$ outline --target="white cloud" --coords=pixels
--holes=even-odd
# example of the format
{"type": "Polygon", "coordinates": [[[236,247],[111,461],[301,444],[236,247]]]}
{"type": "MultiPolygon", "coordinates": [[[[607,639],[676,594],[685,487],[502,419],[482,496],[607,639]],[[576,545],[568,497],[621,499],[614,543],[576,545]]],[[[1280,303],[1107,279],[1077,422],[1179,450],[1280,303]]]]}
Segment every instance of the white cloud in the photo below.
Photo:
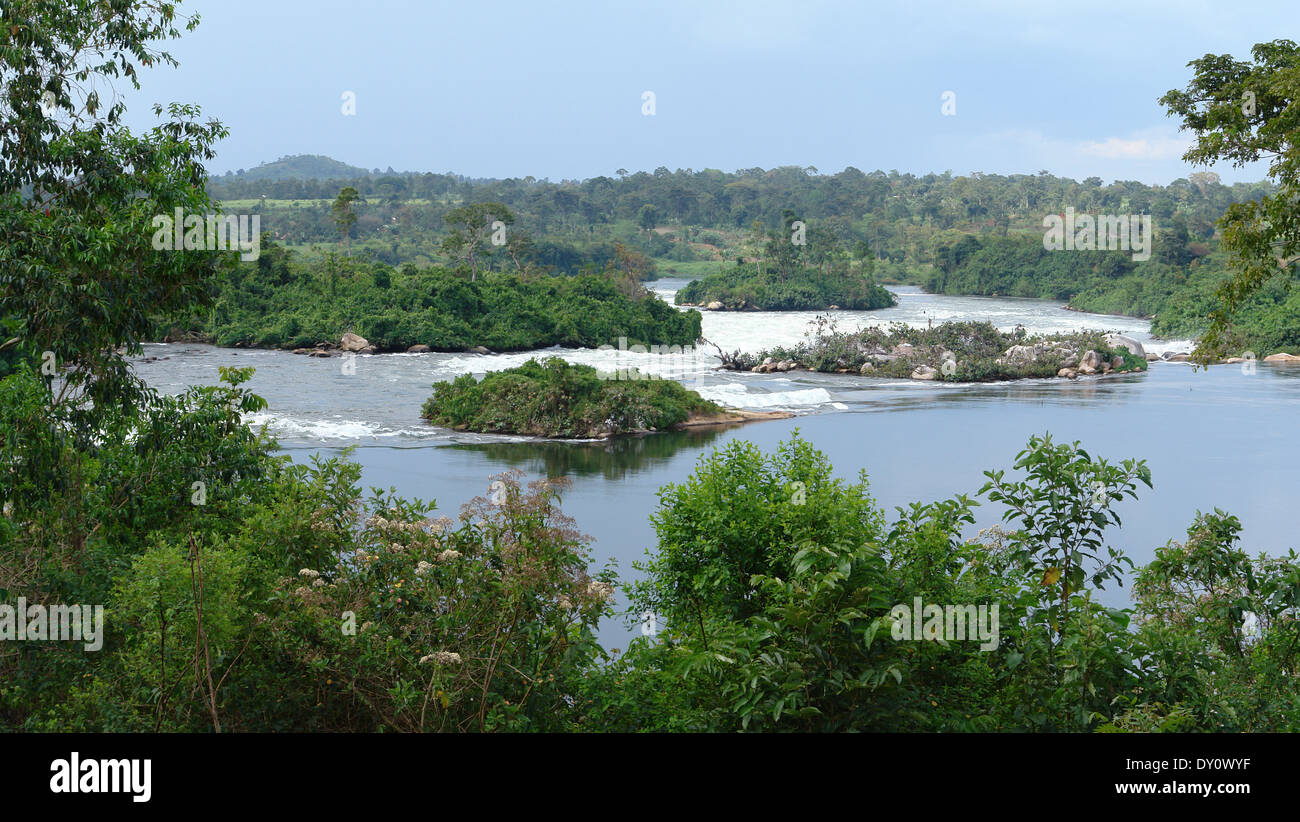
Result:
{"type": "Polygon", "coordinates": [[[1193,144],[1193,140],[1188,137],[1171,137],[1152,134],[1148,136],[1135,136],[1124,138],[1112,136],[1099,140],[1082,141],[1078,146],[1078,151],[1087,156],[1116,160],[1179,160],[1193,144]]]}
{"type": "Polygon", "coordinates": [[[1228,183],[1242,180],[1253,181],[1265,178],[1267,167],[1261,162],[1237,169],[1224,162],[1210,169],[1185,163],[1181,158],[1193,141],[1192,135],[1179,133],[1174,128],[1157,126],[1135,131],[1123,136],[1107,136],[1088,139],[1065,139],[1047,135],[1037,129],[1008,129],[971,136],[945,135],[934,139],[935,160],[922,164],[927,169],[951,168],[956,174],[978,169],[988,173],[1035,173],[1040,169],[1079,180],[1095,175],[1107,181],[1128,179],[1164,185],[1193,171],[1214,170],[1228,183]]]}

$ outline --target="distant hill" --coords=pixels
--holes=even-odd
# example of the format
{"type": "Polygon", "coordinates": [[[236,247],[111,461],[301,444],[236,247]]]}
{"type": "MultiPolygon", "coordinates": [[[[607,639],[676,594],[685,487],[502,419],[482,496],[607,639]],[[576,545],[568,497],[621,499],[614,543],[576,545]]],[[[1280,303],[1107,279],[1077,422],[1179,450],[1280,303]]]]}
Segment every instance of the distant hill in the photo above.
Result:
{"type": "Polygon", "coordinates": [[[244,180],[248,181],[294,179],[329,179],[354,178],[369,175],[369,170],[349,165],[322,155],[297,155],[284,157],[272,162],[264,163],[252,169],[242,170],[215,179],[225,181],[244,180]]]}

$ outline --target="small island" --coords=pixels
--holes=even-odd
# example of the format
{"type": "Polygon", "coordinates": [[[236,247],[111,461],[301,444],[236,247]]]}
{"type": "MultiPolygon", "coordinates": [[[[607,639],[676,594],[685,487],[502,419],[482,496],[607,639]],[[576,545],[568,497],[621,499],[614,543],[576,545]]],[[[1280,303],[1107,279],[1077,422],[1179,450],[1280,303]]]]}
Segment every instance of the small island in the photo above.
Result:
{"type": "Polygon", "coordinates": [[[745,263],[691,282],[676,293],[675,302],[683,306],[696,306],[711,310],[766,310],[770,311],[831,310],[873,310],[891,307],[898,304],[893,293],[875,283],[871,278],[854,271],[827,272],[813,267],[797,267],[792,270],[765,270],[753,263],[745,263]]]}
{"type": "Polygon", "coordinates": [[[793,416],[786,412],[751,412],[723,408],[676,382],[642,375],[634,369],[620,372],[617,380],[589,366],[570,364],[555,356],[541,363],[531,360],[516,368],[486,374],[481,381],[467,373],[450,382],[435,383],[433,394],[422,407],[422,417],[438,426],[479,433],[516,434],[554,438],[593,439],[709,425],[720,425],[793,416]]]}
{"type": "Polygon", "coordinates": [[[1011,332],[1001,331],[988,322],[948,322],[928,328],[916,328],[897,322],[888,328],[870,327],[854,332],[840,332],[829,318],[821,317],[810,340],[793,348],[775,348],[752,355],[737,353],[722,356],[724,369],[770,373],[803,369],[812,371],[895,378],[960,382],[986,382],[1034,378],[1096,376],[1146,371],[1147,355],[1140,343],[1123,335],[1086,331],[1047,335],[1029,335],[1022,326],[1011,332]]]}

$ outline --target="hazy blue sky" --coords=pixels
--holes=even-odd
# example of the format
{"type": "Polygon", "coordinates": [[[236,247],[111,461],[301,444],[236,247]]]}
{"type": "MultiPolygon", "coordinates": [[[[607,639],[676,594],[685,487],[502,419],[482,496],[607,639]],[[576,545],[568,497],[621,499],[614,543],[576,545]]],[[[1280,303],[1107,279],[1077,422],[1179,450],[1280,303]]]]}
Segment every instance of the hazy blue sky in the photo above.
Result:
{"type": "MultiPolygon", "coordinates": [[[[233,130],[210,171],[245,168],[289,154],[323,154],[365,168],[454,172],[489,177],[584,178],[627,170],[814,166],[826,173],[853,165],[863,171],[1033,173],[1041,169],[1076,178],[1131,179],[1164,184],[1195,170],[1180,160],[1187,141],[1156,102],[1164,91],[1187,84],[1187,61],[1210,52],[1247,58],[1254,42],[1300,36],[1296,1],[1264,2],[1182,0],[1059,2],[708,2],[398,2],[394,0],[187,0],[180,9],[201,14],[200,28],[168,46],[182,66],[144,73],[142,91],[128,95],[133,126],[152,124],[151,102],[192,101],[233,130]],[[356,93],[356,116],[340,113],[345,91],[356,93]],[[941,114],[944,91],[955,92],[956,116],[941,114]],[[656,114],[642,115],[644,91],[654,91],[656,114]]],[[[1264,169],[1213,168],[1227,181],[1262,178],[1264,169]]]]}

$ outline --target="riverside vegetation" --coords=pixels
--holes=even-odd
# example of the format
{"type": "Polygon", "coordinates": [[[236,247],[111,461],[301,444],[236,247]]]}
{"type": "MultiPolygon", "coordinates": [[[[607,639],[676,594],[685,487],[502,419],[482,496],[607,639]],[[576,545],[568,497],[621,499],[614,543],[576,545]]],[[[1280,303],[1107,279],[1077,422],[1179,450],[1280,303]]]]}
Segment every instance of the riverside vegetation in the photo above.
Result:
{"type": "Polygon", "coordinates": [[[614,611],[615,569],[592,567],[587,542],[561,508],[563,481],[501,476],[492,499],[478,498],[452,517],[438,516],[434,502],[360,489],[360,466],[344,457],[295,465],[244,418],[267,405],[244,387],[252,369],[222,369],[220,383],[162,396],[141,383],[127,364],[160,317],[213,310],[223,289],[213,287],[234,255],[150,253],[150,214],[210,210],[203,169],[224,129],[189,105],[159,109],[160,126],[134,135],[122,124],[122,102],[87,111],[73,77],[83,43],[112,48],[120,63],[87,67],[89,85],[110,75],[137,82],[142,54],[170,63],[152,47],[187,24],[170,3],[126,2],[110,20],[94,0],[9,5],[2,37],[31,37],[25,48],[0,48],[0,75],[10,106],[0,107],[0,127],[23,151],[0,153],[0,323],[0,504],[0,633],[12,630],[12,605],[102,604],[106,629],[99,652],[69,642],[0,641],[0,729],[32,731],[1099,731],[1300,731],[1300,556],[1250,556],[1240,544],[1241,523],[1227,511],[1204,511],[1140,569],[1108,541],[1120,504],[1154,482],[1144,462],[1097,459],[1080,445],[1036,436],[972,497],[917,503],[887,515],[873,500],[865,473],[852,482],[835,476],[830,459],[796,435],[770,453],[736,440],[704,457],[684,482],[664,486],[652,518],[657,542],[628,591],[632,620],[654,611],[664,630],[617,653],[597,643],[593,629],[614,611]],[[1002,603],[998,644],[894,640],[894,604],[1002,603]],[[1131,577],[1134,607],[1105,608],[1095,593],[1131,577]],[[976,503],[995,506],[1003,525],[967,539],[976,503]],[[65,118],[43,114],[46,87],[65,118]]]}
{"type": "MultiPolygon", "coordinates": [[[[1199,337],[1212,325],[1210,317],[1218,303],[1217,289],[1231,277],[1228,253],[1189,238],[1185,224],[1177,219],[1167,231],[1157,231],[1151,260],[1134,261],[1130,254],[1114,251],[1049,252],[1043,248],[1040,235],[947,237],[936,251],[936,265],[926,276],[923,287],[934,293],[1036,297],[1066,301],[1080,311],[1150,317],[1152,334],[1166,338],[1199,337]]],[[[1269,280],[1237,309],[1233,327],[1224,331],[1215,354],[1239,356],[1248,349],[1258,356],[1300,350],[1300,293],[1284,276],[1269,280]]]]}
{"type": "Polygon", "coordinates": [[[410,264],[395,268],[385,263],[335,256],[300,264],[289,251],[266,239],[257,263],[229,267],[212,282],[215,298],[201,309],[189,307],[155,316],[153,338],[205,340],[221,345],[294,349],[335,341],[349,331],[365,338],[379,351],[404,351],[416,344],[443,351],[459,351],[478,346],[504,351],[527,350],[552,346],[596,347],[624,337],[640,345],[693,345],[700,336],[701,320],[698,312],[677,310],[650,294],[634,280],[611,273],[558,277],[530,277],[502,271],[473,276],[439,267],[418,268],[410,264]]]}

